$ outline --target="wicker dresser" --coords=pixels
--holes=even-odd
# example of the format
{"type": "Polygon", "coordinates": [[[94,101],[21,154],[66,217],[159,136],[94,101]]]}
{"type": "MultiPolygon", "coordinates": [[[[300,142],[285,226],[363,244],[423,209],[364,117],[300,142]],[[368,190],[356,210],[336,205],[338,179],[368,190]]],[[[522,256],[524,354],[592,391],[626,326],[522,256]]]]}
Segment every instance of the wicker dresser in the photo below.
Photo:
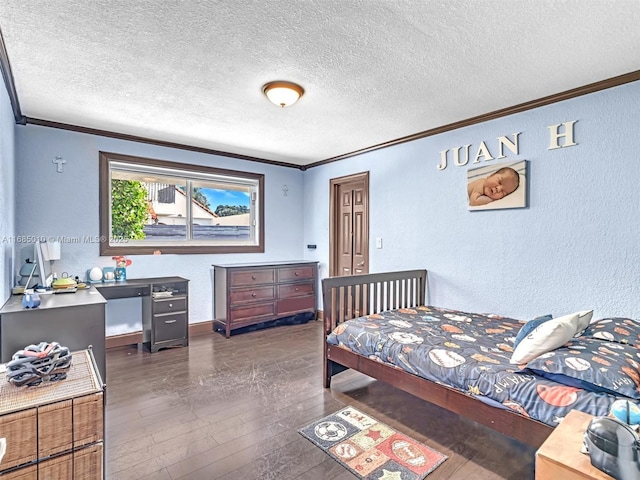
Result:
{"type": "Polygon", "coordinates": [[[68,480],[85,480],[102,479],[104,475],[104,387],[95,367],[95,361],[90,350],[72,352],[73,358],[67,378],[57,382],[31,387],[16,387],[6,381],[5,365],[1,365],[0,382],[0,438],[6,438],[6,452],[0,464],[0,480],[40,480],[45,479],[68,480]]]}

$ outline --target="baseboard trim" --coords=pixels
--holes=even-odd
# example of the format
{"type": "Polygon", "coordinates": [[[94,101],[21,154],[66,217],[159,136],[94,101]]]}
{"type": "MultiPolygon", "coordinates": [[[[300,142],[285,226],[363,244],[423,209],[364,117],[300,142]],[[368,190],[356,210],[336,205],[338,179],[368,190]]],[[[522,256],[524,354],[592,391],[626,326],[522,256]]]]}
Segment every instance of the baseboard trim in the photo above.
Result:
{"type": "Polygon", "coordinates": [[[201,322],[189,324],[189,335],[196,335],[206,333],[213,333],[213,320],[201,322]]]}
{"type": "MultiPolygon", "coordinates": [[[[106,337],[105,348],[108,349],[135,344],[143,342],[143,333],[139,331],[130,333],[106,337]]],[[[189,324],[189,335],[196,335],[213,332],[213,320],[189,324]]],[[[323,311],[318,310],[316,319],[323,320],[323,311]]]]}
{"type": "MultiPolygon", "coordinates": [[[[108,349],[135,344],[143,342],[143,331],[138,331],[119,335],[107,336],[105,342],[105,348],[108,349]]],[[[190,324],[189,325],[189,335],[196,335],[206,333],[213,333],[213,321],[206,321],[190,324]]]]}
{"type": "Polygon", "coordinates": [[[107,349],[119,347],[127,345],[135,344],[143,342],[143,336],[142,331],[124,334],[111,336],[107,336],[105,342],[105,348],[107,349]]]}

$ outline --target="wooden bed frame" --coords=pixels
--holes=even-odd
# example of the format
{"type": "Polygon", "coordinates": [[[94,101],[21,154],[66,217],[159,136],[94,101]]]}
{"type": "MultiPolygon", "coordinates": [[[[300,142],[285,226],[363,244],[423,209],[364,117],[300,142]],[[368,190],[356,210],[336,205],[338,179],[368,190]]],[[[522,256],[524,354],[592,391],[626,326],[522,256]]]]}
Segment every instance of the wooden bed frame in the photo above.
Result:
{"type": "MultiPolygon", "coordinates": [[[[331,344],[324,341],[324,386],[329,389],[332,376],[348,368],[356,370],[376,379],[385,382],[434,404],[484,425],[519,441],[536,447],[540,446],[554,428],[541,422],[508,410],[494,407],[452,388],[433,382],[331,344]]],[[[350,319],[391,309],[413,307],[425,304],[427,270],[422,270],[405,271],[326,278],[322,280],[324,327],[327,335],[339,324],[350,319]]]]}

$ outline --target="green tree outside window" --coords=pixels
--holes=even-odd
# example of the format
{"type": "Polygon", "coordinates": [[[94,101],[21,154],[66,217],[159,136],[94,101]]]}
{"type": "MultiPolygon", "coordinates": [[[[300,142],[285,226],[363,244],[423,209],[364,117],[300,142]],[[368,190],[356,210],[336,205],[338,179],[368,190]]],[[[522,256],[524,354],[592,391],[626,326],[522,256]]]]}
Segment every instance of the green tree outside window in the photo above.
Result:
{"type": "Polygon", "coordinates": [[[147,192],[140,181],[120,180],[113,179],[111,196],[112,200],[112,205],[111,209],[112,215],[112,234],[114,238],[131,239],[145,239],[145,234],[142,229],[147,222],[149,209],[148,211],[147,192]]]}

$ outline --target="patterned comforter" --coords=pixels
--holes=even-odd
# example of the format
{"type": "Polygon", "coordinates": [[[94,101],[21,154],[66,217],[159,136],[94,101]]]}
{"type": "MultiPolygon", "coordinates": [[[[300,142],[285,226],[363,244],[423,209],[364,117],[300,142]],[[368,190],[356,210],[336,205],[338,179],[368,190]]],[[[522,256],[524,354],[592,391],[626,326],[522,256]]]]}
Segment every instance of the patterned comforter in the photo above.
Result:
{"type": "Polygon", "coordinates": [[[339,325],[327,338],[328,343],[345,348],[374,360],[389,364],[421,377],[455,388],[489,404],[502,408],[508,408],[555,427],[572,408],[597,416],[608,414],[613,401],[620,397],[604,392],[594,392],[545,378],[521,366],[510,364],[515,336],[523,325],[522,321],[498,316],[469,313],[428,306],[412,309],[399,309],[357,318],[339,325]]]}

